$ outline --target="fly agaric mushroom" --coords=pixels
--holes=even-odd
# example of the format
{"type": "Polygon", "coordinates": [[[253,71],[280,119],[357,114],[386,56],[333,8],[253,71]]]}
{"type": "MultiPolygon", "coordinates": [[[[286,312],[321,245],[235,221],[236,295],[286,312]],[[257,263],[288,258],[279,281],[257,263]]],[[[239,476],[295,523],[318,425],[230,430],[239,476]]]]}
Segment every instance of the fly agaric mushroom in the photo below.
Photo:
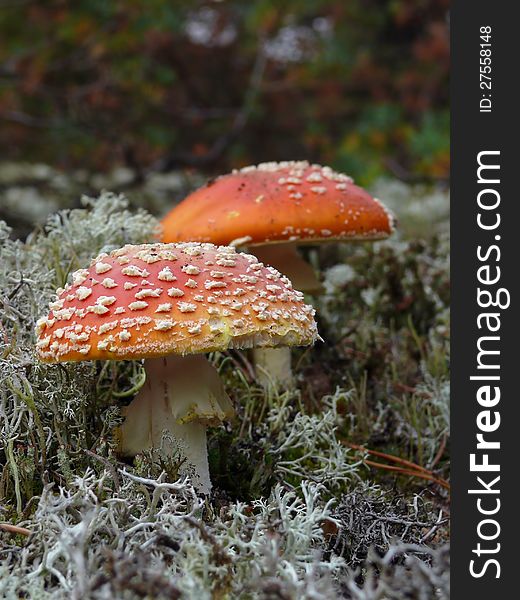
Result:
{"type": "MultiPolygon", "coordinates": [[[[393,217],[383,204],[353,182],[351,178],[326,166],[312,165],[305,161],[272,162],[246,167],[211,181],[191,194],[170,211],[163,220],[163,242],[196,241],[245,246],[266,264],[271,265],[289,277],[296,289],[310,293],[319,291],[322,287],[312,268],[297,252],[297,245],[335,241],[372,240],[384,239],[392,233],[394,225],[393,217]]],[[[255,364],[270,372],[271,378],[285,385],[290,381],[290,350],[286,349],[275,352],[259,349],[255,351],[255,364]]]]}
{"type": "Polygon", "coordinates": [[[234,248],[195,243],[159,244],[124,246],[109,254],[102,254],[93,260],[88,269],[77,270],[72,277],[72,283],[57,291],[57,298],[51,303],[49,316],[37,322],[37,355],[44,362],[145,359],[146,382],[132,402],[123,411],[125,419],[119,431],[119,449],[122,454],[132,456],[147,448],[161,446],[164,429],[171,434],[195,476],[194,483],[203,494],[211,490],[206,445],[206,427],[233,416],[233,408],[215,369],[204,357],[204,353],[231,348],[270,347],[313,344],[317,337],[313,308],[303,303],[303,293],[294,290],[289,280],[273,268],[264,266],[254,256],[236,252],[234,248]]]}

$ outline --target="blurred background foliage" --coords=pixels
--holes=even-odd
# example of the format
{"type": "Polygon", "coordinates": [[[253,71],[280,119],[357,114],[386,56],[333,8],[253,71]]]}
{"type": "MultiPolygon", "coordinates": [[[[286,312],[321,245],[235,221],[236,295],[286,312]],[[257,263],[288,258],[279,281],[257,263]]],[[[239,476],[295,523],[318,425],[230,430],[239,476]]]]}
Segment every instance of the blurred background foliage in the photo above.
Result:
{"type": "Polygon", "coordinates": [[[44,163],[68,172],[80,168],[100,173],[126,167],[137,184],[151,172],[192,169],[205,174],[222,173],[234,167],[263,161],[304,158],[333,166],[354,176],[363,185],[385,175],[409,182],[434,182],[448,178],[449,154],[448,71],[449,67],[448,0],[333,0],[240,0],[196,2],[192,0],[74,0],[0,0],[0,143],[2,161],[44,163]]]}

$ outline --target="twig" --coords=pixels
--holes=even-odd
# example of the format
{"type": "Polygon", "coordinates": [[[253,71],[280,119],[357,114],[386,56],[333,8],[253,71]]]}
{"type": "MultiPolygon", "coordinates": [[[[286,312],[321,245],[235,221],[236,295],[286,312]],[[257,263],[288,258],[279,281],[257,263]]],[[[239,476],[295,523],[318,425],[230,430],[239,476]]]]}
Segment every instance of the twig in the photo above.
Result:
{"type": "Polygon", "coordinates": [[[0,529],[5,531],[9,533],[18,534],[26,536],[28,536],[32,533],[29,529],[21,527],[7,523],[0,523],[0,529]]]}
{"type": "Polygon", "coordinates": [[[349,442],[343,441],[344,444],[352,448],[369,454],[375,456],[400,464],[415,470],[421,471],[427,473],[431,473],[431,471],[417,464],[397,456],[392,455],[378,451],[365,448],[366,447],[349,442]]]}
{"type": "Polygon", "coordinates": [[[436,483],[445,489],[450,490],[450,484],[445,480],[441,478],[436,477],[435,475],[420,471],[416,471],[411,469],[407,469],[400,467],[375,462],[375,461],[366,460],[364,461],[367,465],[386,470],[393,471],[399,474],[412,476],[431,481],[436,483]]]}
{"type": "Polygon", "coordinates": [[[448,435],[444,434],[440,446],[436,455],[433,460],[431,465],[432,469],[437,465],[441,458],[444,452],[446,446],[447,440],[447,436],[448,435]]]}
{"type": "Polygon", "coordinates": [[[376,456],[403,466],[389,465],[365,459],[364,463],[370,466],[395,472],[403,475],[407,475],[420,478],[434,482],[449,491],[451,488],[449,482],[442,478],[437,476],[431,471],[412,462],[402,458],[375,450],[371,450],[359,445],[342,440],[342,443],[356,450],[375,456],[376,456]]]}

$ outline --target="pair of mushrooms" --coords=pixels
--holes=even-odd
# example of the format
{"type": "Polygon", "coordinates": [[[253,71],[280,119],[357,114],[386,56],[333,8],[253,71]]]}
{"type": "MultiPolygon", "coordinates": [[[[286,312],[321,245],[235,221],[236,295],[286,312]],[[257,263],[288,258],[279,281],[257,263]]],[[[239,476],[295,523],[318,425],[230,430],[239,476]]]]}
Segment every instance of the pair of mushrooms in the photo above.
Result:
{"type": "Polygon", "coordinates": [[[271,378],[284,379],[290,371],[290,346],[312,345],[318,337],[313,307],[304,303],[304,295],[292,286],[307,291],[320,286],[310,266],[299,257],[294,244],[344,239],[382,239],[393,231],[392,217],[380,202],[352,183],[351,179],[328,168],[303,162],[267,163],[233,172],[212,182],[191,194],[164,218],[164,243],[128,246],[93,259],[89,267],[75,272],[65,289],[58,290],[48,316],[37,321],[37,353],[42,362],[145,359],[146,383],[123,412],[125,419],[118,431],[119,452],[130,457],[153,446],[168,454],[179,450],[199,492],[207,494],[211,491],[206,444],[206,428],[233,417],[234,410],[216,370],[202,355],[231,348],[252,348],[256,353],[257,366],[271,378]],[[236,252],[234,246],[252,246],[256,255],[236,252]],[[280,268],[288,277],[257,259],[280,268]],[[163,435],[169,431],[175,447],[163,435]]]}

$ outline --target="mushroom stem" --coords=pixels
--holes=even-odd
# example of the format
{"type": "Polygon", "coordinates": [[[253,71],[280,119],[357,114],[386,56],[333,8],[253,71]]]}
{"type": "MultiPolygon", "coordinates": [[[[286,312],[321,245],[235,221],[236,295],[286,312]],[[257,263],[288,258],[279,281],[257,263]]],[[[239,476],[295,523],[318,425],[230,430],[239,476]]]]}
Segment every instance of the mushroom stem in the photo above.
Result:
{"type": "MultiPolygon", "coordinates": [[[[311,294],[321,292],[322,286],[313,269],[299,254],[296,244],[290,243],[272,243],[268,244],[255,246],[251,249],[260,261],[275,268],[290,279],[294,288],[303,292],[311,294]]],[[[258,381],[266,390],[272,388],[276,390],[292,388],[294,381],[291,366],[291,351],[289,347],[282,347],[278,348],[253,348],[252,355],[258,381]]]]}
{"type": "Polygon", "coordinates": [[[125,419],[119,431],[119,450],[123,455],[132,456],[146,449],[157,448],[166,456],[171,455],[178,451],[184,460],[180,470],[192,476],[194,485],[200,493],[209,494],[211,487],[208,462],[206,438],[206,429],[208,425],[215,425],[233,416],[233,408],[216,370],[203,355],[193,355],[184,357],[171,355],[145,360],[146,382],[134,399],[122,412],[125,419]],[[163,436],[165,432],[169,433],[174,442],[163,436]]]}
{"type": "Polygon", "coordinates": [[[272,243],[268,244],[255,246],[249,249],[257,256],[257,258],[265,264],[274,267],[290,279],[295,289],[309,294],[318,293],[322,290],[322,286],[313,269],[300,255],[295,244],[291,243],[272,243]]]}
{"type": "Polygon", "coordinates": [[[267,390],[273,387],[275,390],[291,388],[294,382],[291,366],[291,350],[289,347],[269,348],[263,348],[259,347],[252,349],[253,359],[258,382],[267,390]]]}

